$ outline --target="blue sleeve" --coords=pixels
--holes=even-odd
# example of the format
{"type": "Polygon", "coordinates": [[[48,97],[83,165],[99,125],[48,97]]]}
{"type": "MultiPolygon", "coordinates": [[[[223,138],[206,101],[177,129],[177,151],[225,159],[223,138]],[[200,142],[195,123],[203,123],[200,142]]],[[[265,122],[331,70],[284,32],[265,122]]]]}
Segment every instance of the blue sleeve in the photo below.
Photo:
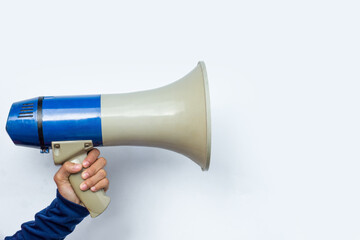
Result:
{"type": "Polygon", "coordinates": [[[89,213],[87,209],[66,199],[57,191],[57,197],[51,204],[51,205],[36,214],[34,221],[26,222],[21,225],[21,230],[11,237],[7,237],[3,240],[20,240],[24,239],[29,240],[42,239],[51,240],[55,240],[63,239],[74,230],[76,225],[82,221],[89,213]]]}

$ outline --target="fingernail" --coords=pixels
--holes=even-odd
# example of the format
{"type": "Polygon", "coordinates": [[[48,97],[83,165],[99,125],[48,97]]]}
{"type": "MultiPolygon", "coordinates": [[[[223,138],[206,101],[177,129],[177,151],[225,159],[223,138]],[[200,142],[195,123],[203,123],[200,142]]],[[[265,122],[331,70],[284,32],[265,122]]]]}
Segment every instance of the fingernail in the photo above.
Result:
{"type": "Polygon", "coordinates": [[[82,190],[86,190],[87,189],[87,185],[84,183],[83,182],[80,186],[81,191],[82,190]]]}
{"type": "Polygon", "coordinates": [[[85,172],[82,174],[82,178],[85,179],[87,179],[89,177],[89,173],[85,172]]]}
{"type": "Polygon", "coordinates": [[[91,186],[91,191],[96,191],[96,189],[94,185],[92,188],[91,186]]]}
{"type": "Polygon", "coordinates": [[[88,161],[84,161],[83,164],[84,167],[88,167],[89,166],[89,162],[88,161]]]}

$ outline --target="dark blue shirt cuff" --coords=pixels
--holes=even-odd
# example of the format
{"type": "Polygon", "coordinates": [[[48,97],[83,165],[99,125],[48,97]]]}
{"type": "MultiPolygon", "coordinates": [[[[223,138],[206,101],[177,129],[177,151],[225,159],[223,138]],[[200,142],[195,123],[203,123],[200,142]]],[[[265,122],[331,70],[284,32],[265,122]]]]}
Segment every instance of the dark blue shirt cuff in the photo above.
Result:
{"type": "Polygon", "coordinates": [[[65,205],[66,206],[70,209],[80,217],[82,216],[84,218],[89,215],[89,211],[84,207],[80,205],[70,201],[65,198],[60,194],[58,190],[56,195],[59,200],[60,203],[65,205]]]}

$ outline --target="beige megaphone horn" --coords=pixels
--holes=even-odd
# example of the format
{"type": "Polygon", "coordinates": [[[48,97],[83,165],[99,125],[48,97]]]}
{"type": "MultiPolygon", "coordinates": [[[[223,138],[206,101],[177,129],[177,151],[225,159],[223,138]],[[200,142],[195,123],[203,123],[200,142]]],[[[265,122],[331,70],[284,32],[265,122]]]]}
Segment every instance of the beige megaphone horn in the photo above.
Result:
{"type": "Polygon", "coordinates": [[[127,145],[148,146],[163,148],[171,150],[187,156],[200,166],[204,170],[208,170],[210,161],[211,143],[210,108],[208,84],[206,70],[204,62],[199,62],[195,69],[179,80],[173,83],[163,87],[151,90],[131,93],[119,94],[106,94],[101,96],[102,126],[103,146],[127,145]]]}

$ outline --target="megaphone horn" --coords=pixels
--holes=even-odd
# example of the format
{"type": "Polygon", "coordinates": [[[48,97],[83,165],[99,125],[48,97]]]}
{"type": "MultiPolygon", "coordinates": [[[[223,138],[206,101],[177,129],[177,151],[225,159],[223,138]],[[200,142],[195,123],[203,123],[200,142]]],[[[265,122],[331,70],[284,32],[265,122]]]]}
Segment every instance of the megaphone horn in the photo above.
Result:
{"type": "Polygon", "coordinates": [[[209,94],[207,76],[205,65],[203,62],[199,62],[196,68],[184,77],[173,83],[163,87],[151,90],[131,93],[119,94],[105,94],[101,95],[101,119],[103,146],[127,145],[148,146],[163,148],[171,150],[187,156],[200,166],[204,170],[208,170],[210,161],[211,140],[210,111],[209,94]]]}

